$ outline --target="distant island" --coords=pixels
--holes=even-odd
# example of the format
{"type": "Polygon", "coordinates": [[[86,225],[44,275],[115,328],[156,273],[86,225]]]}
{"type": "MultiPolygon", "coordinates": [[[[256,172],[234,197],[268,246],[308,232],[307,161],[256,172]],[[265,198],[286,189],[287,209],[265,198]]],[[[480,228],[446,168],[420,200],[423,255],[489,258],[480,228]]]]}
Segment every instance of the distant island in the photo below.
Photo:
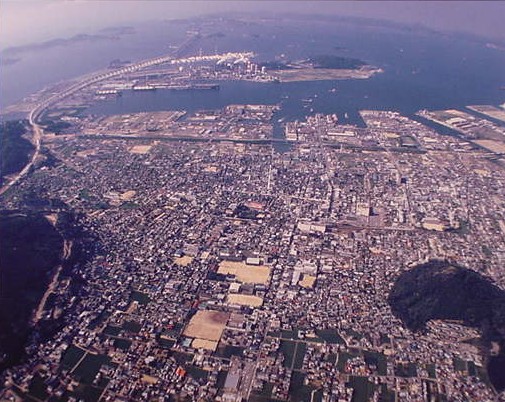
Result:
{"type": "Polygon", "coordinates": [[[32,43],[24,45],[8,47],[1,52],[1,64],[6,65],[14,64],[21,60],[18,56],[23,53],[31,51],[48,50],[56,47],[65,46],[69,46],[83,42],[93,42],[107,40],[118,40],[123,36],[133,34],[136,32],[135,28],[126,26],[124,27],[112,27],[103,29],[97,34],[89,34],[81,33],[68,38],[58,38],[36,43],[32,43]]]}

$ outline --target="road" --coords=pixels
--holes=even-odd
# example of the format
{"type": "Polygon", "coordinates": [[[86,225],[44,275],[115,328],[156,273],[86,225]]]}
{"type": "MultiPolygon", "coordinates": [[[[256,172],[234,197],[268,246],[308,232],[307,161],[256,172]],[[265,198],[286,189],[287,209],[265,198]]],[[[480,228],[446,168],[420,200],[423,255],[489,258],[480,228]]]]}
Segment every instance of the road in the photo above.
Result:
{"type": "MultiPolygon", "coordinates": [[[[32,325],[34,325],[41,320],[45,311],[46,304],[47,300],[51,293],[55,291],[58,284],[59,276],[64,266],[60,265],[56,269],[56,271],[53,276],[52,280],[42,298],[37,309],[34,314],[32,320],[32,325]]],[[[70,258],[73,244],[73,242],[69,240],[64,240],[62,260],[62,263],[70,258]]]]}

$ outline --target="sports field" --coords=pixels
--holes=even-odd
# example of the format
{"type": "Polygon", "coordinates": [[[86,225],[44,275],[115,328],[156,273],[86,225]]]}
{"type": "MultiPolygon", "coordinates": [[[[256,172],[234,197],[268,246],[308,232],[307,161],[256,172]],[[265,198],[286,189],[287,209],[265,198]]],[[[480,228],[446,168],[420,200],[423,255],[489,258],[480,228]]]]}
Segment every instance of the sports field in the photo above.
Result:
{"type": "Polygon", "coordinates": [[[260,297],[252,295],[233,294],[229,294],[227,300],[228,304],[235,304],[248,306],[253,307],[258,307],[262,305],[264,300],[260,297]]]}
{"type": "Polygon", "coordinates": [[[219,341],[219,340],[231,313],[211,310],[200,310],[190,320],[184,331],[184,335],[189,337],[198,338],[211,341],[219,341]]]}
{"type": "Polygon", "coordinates": [[[270,276],[270,267],[266,266],[260,266],[248,265],[243,262],[223,261],[219,265],[218,271],[217,272],[221,274],[231,274],[236,276],[237,280],[243,283],[263,284],[267,284],[269,280],[270,276]]]}
{"type": "Polygon", "coordinates": [[[203,339],[197,338],[195,338],[192,342],[191,346],[196,349],[203,349],[213,351],[215,351],[217,347],[218,343],[217,341],[211,341],[203,339]]]}

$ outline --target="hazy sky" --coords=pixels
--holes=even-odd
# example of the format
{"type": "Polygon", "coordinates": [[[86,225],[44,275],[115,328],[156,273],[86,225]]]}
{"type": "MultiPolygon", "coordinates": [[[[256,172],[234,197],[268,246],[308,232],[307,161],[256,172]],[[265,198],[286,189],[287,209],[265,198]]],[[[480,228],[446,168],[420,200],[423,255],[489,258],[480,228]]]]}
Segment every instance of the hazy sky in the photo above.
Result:
{"type": "Polygon", "coordinates": [[[53,38],[70,36],[79,33],[91,33],[105,27],[155,19],[170,19],[226,11],[260,11],[280,13],[284,12],[333,14],[384,19],[411,24],[420,24],[439,30],[464,31],[505,41],[505,2],[498,1],[267,1],[169,1],[77,0],[0,0],[0,47],[4,48],[10,46],[41,41],[53,38]]]}

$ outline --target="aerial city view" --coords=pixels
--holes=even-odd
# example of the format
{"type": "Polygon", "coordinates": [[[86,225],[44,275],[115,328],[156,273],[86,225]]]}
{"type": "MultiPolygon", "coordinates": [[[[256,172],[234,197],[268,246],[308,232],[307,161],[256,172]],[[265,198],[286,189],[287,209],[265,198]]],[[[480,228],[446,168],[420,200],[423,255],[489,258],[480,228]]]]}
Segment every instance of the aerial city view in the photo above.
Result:
{"type": "Polygon", "coordinates": [[[0,13],[0,401],[151,401],[292,402],[505,401],[505,34],[503,2],[365,2],[123,1],[3,0],[0,13]]]}

